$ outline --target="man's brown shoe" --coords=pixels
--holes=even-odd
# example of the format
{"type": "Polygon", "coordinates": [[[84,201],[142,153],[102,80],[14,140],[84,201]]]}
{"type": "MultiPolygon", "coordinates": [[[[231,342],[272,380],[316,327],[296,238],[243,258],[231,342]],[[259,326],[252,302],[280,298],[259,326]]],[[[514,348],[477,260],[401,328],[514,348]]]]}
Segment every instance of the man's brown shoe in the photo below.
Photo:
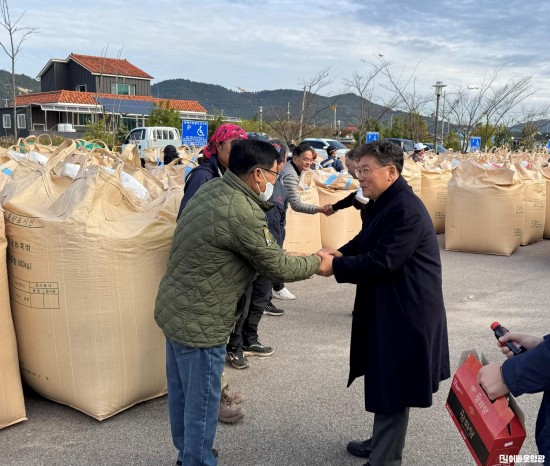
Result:
{"type": "Polygon", "coordinates": [[[222,402],[219,407],[218,418],[219,421],[225,423],[236,423],[244,417],[244,412],[240,406],[236,405],[232,405],[222,402]]]}
{"type": "Polygon", "coordinates": [[[240,392],[226,388],[227,389],[222,389],[222,396],[221,400],[223,404],[224,403],[231,405],[232,404],[239,404],[243,402],[244,398],[244,397],[240,392]]]}

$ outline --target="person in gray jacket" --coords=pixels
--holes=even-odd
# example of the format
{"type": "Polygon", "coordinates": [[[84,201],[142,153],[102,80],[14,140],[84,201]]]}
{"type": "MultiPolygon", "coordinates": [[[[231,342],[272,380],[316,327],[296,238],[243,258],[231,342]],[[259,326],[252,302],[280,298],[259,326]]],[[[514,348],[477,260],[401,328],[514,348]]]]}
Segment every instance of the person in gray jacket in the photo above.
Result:
{"type": "Polygon", "coordinates": [[[293,149],[291,161],[287,162],[281,171],[280,178],[287,193],[289,203],[293,210],[297,212],[309,214],[323,213],[329,216],[332,212],[332,206],[328,204],[324,206],[317,206],[310,204],[302,203],[299,193],[299,184],[301,175],[304,171],[309,170],[314,160],[314,150],[308,143],[301,143],[293,149]]]}

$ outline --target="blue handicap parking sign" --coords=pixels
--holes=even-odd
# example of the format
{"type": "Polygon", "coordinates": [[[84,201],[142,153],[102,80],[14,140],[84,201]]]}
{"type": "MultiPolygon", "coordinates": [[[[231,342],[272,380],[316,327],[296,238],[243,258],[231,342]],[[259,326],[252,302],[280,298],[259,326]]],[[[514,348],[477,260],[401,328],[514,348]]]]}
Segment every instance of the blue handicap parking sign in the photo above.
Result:
{"type": "Polygon", "coordinates": [[[208,122],[204,121],[182,120],[182,144],[187,145],[192,145],[200,147],[206,145],[208,136],[208,122]]]}
{"type": "Polygon", "coordinates": [[[374,141],[379,140],[379,132],[367,132],[366,135],[366,143],[374,141]]]}
{"type": "Polygon", "coordinates": [[[481,137],[470,137],[470,151],[479,151],[481,148],[481,137]]]}

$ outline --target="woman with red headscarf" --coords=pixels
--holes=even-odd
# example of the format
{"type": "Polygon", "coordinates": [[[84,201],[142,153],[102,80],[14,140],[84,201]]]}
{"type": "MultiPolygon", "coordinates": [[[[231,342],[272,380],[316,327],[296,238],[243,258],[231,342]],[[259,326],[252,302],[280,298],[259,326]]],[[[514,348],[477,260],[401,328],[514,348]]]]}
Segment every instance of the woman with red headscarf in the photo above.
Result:
{"type": "Polygon", "coordinates": [[[228,165],[231,144],[234,140],[241,139],[248,139],[247,134],[240,126],[232,124],[223,124],[219,126],[211,137],[203,152],[206,161],[196,167],[190,172],[185,181],[184,194],[178,213],[178,220],[180,217],[183,209],[199,188],[201,185],[214,178],[222,177],[228,165]]]}

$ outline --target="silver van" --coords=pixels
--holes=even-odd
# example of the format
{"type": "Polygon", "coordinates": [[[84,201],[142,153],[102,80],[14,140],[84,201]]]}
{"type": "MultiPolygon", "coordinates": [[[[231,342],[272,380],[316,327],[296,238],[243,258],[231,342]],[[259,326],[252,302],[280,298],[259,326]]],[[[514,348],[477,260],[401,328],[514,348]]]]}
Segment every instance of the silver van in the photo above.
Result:
{"type": "Polygon", "coordinates": [[[125,138],[122,145],[122,151],[129,144],[135,144],[138,149],[140,157],[143,158],[143,150],[149,148],[159,148],[163,149],[167,145],[174,145],[177,149],[182,143],[181,134],[179,129],[172,127],[137,127],[130,132],[125,138]]]}

